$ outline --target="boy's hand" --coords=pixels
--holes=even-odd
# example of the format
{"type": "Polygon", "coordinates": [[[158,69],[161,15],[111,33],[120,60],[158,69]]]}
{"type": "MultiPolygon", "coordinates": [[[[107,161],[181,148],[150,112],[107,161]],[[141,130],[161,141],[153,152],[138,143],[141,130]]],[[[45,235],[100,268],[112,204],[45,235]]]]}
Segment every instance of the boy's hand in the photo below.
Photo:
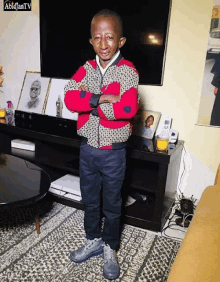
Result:
{"type": "Polygon", "coordinates": [[[109,103],[115,103],[120,101],[120,95],[112,95],[108,94],[106,95],[102,95],[99,100],[100,105],[102,103],[108,102],[109,103]]]}
{"type": "Polygon", "coordinates": [[[79,88],[80,91],[89,91],[88,86],[86,85],[80,85],[79,88]]]}
{"type": "Polygon", "coordinates": [[[218,87],[215,87],[214,90],[214,95],[217,95],[218,91],[218,87]]]}

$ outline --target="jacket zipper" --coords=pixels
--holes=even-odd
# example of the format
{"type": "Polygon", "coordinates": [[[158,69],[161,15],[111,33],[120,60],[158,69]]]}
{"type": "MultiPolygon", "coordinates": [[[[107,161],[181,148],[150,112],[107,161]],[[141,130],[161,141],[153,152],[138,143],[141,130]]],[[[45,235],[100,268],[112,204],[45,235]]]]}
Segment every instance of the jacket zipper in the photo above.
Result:
{"type": "MultiPolygon", "coordinates": [[[[101,92],[104,77],[107,71],[107,68],[104,74],[103,76],[100,69],[99,69],[101,76],[100,90],[100,94],[101,92]]],[[[100,149],[100,137],[99,133],[100,125],[100,118],[99,118],[98,133],[98,145],[100,149]]]]}
{"type": "MultiPolygon", "coordinates": [[[[117,64],[123,57],[120,57],[120,54],[118,58],[117,58],[115,62],[109,66],[108,66],[103,76],[100,69],[98,66],[99,70],[99,71],[101,75],[100,91],[101,94],[102,83],[103,85],[103,80],[105,75],[108,70],[109,67],[113,66],[116,62],[116,61],[117,61],[117,64]],[[117,60],[119,59],[119,61],[118,61],[117,60]]],[[[98,145],[100,149],[100,139],[99,132],[100,124],[100,120],[99,118],[98,133],[98,145]]]]}
{"type": "MultiPolygon", "coordinates": [[[[98,146],[100,149],[100,138],[99,134],[100,124],[100,119],[99,117],[98,131],[98,146]]],[[[101,76],[100,90],[100,94],[101,92],[101,90],[103,81],[104,75],[103,76],[101,72],[99,69],[101,76]]]]}

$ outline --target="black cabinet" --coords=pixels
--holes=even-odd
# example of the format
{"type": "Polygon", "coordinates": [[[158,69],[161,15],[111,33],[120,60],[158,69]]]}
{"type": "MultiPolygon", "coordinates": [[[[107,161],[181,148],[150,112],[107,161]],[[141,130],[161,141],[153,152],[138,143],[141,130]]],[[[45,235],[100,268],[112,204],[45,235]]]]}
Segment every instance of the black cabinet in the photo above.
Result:
{"type": "MultiPolygon", "coordinates": [[[[166,154],[156,152],[155,147],[154,140],[148,140],[146,145],[146,139],[134,136],[131,136],[128,143],[127,152],[127,166],[126,175],[122,190],[123,200],[123,221],[129,224],[156,231],[160,231],[164,225],[171,208],[174,201],[176,192],[182,151],[184,142],[180,141],[175,145],[170,145],[166,154]]],[[[73,122],[66,125],[63,119],[61,126],[58,118],[53,118],[45,117],[45,122],[41,123],[41,129],[38,122],[38,127],[31,126],[27,127],[18,122],[14,125],[0,124],[0,151],[6,153],[16,155],[35,163],[47,171],[53,181],[66,174],[79,175],[79,148],[81,139],[73,129],[77,125],[73,122]],[[11,139],[20,139],[35,142],[35,152],[32,152],[11,148],[11,139]],[[50,127],[50,132],[46,129],[50,127]],[[72,133],[69,131],[72,127],[72,133]],[[54,133],[51,129],[54,128],[54,133]]],[[[50,194],[58,202],[82,209],[83,205],[79,202],[50,194]]]]}

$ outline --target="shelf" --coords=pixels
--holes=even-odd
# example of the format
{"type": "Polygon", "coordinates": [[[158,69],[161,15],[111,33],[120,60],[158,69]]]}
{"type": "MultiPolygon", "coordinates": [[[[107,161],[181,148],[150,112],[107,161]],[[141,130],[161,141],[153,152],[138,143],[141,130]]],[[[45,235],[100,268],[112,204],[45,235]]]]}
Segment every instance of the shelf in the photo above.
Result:
{"type": "Polygon", "coordinates": [[[15,156],[20,157],[26,160],[39,165],[40,166],[42,165],[52,167],[52,168],[61,170],[66,171],[66,174],[69,173],[76,175],[79,175],[79,158],[78,154],[74,155],[68,154],[68,158],[64,158],[66,159],[64,161],[63,158],[57,158],[59,157],[55,154],[51,154],[50,152],[50,156],[44,154],[44,158],[36,158],[35,152],[33,151],[23,150],[15,148],[12,148],[11,153],[11,154],[15,156]],[[69,159],[71,159],[72,160],[66,163],[65,161],[69,159]]]}
{"type": "Polygon", "coordinates": [[[67,170],[71,172],[75,172],[79,173],[79,156],[75,156],[71,161],[65,163],[64,165],[67,170]]]}
{"type": "MultiPolygon", "coordinates": [[[[133,136],[128,142],[127,153],[127,166],[124,184],[122,190],[123,204],[130,193],[138,193],[144,197],[141,200],[137,199],[134,203],[128,206],[123,205],[122,212],[124,223],[126,223],[151,230],[157,231],[161,230],[170,211],[174,200],[177,187],[178,177],[182,151],[184,141],[179,141],[176,146],[171,146],[166,154],[160,154],[155,151],[146,150],[142,145],[142,138],[137,139],[133,136]]],[[[33,163],[45,170],[53,181],[67,174],[79,175],[79,150],[81,138],[75,134],[75,129],[72,123],[67,125],[67,122],[54,119],[49,119],[49,125],[44,120],[49,118],[41,116],[41,122],[34,121],[39,128],[39,131],[28,128],[21,128],[17,126],[6,125],[0,124],[0,152],[10,154],[20,157],[33,163]],[[15,149],[11,150],[11,139],[20,139],[35,142],[35,152],[24,150],[15,149]],[[40,125],[44,126],[44,130],[40,131],[40,125]],[[51,128],[47,133],[47,126],[51,128]],[[56,133],[57,127],[61,128],[56,133]],[[73,131],[70,133],[72,127],[73,131]]],[[[83,204],[77,201],[48,193],[51,198],[56,201],[79,209],[83,209],[83,204]]]]}
{"type": "Polygon", "coordinates": [[[22,158],[31,162],[35,162],[35,153],[34,151],[30,151],[16,148],[11,148],[11,155],[16,156],[22,158]]]}
{"type": "Polygon", "coordinates": [[[159,221],[158,222],[154,220],[155,210],[155,201],[149,200],[151,201],[142,201],[138,200],[131,205],[129,206],[123,207],[122,212],[124,219],[126,223],[130,224],[144,228],[149,229],[156,231],[161,231],[165,224],[170,214],[173,205],[175,200],[175,195],[171,196],[173,197],[165,197],[164,200],[163,204],[162,215],[159,221]],[[152,222],[154,222],[153,226],[152,222]]]}
{"type": "Polygon", "coordinates": [[[145,171],[147,170],[144,168],[134,168],[131,175],[131,181],[130,186],[137,189],[145,190],[151,192],[156,192],[156,188],[158,172],[157,171],[149,170],[145,171]]]}
{"type": "Polygon", "coordinates": [[[129,159],[131,160],[127,162],[127,166],[126,179],[127,179],[126,183],[128,186],[150,192],[156,192],[158,175],[159,168],[159,164],[150,162],[149,161],[133,159],[129,159]]]}
{"type": "Polygon", "coordinates": [[[55,195],[54,194],[49,192],[48,195],[49,198],[55,201],[64,205],[67,205],[73,207],[77,209],[83,210],[83,204],[81,202],[71,199],[61,196],[55,195]]]}
{"type": "Polygon", "coordinates": [[[123,208],[123,214],[129,216],[130,216],[141,219],[146,220],[151,220],[153,219],[154,211],[154,203],[150,204],[147,204],[147,202],[136,201],[135,203],[129,206],[123,208]]]}

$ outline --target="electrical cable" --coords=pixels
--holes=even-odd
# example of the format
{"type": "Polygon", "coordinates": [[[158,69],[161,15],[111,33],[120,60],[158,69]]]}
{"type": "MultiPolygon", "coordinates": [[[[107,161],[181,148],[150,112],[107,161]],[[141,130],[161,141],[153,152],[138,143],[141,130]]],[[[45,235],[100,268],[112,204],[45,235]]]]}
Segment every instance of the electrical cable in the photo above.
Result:
{"type": "Polygon", "coordinates": [[[183,171],[181,175],[179,183],[177,189],[178,190],[181,195],[182,193],[180,189],[180,187],[183,177],[183,176],[186,172],[186,168],[185,157],[187,154],[186,150],[183,144],[184,153],[183,160],[183,171]]]}
{"type": "Polygon", "coordinates": [[[193,218],[193,213],[189,213],[185,217],[181,210],[181,201],[182,199],[186,199],[192,202],[193,206],[193,212],[196,208],[195,201],[196,203],[196,199],[195,198],[194,200],[192,195],[189,199],[184,197],[183,193],[180,194],[182,195],[178,195],[171,209],[171,211],[169,217],[167,218],[167,222],[166,226],[162,229],[161,234],[162,237],[178,240],[176,241],[180,242],[184,239],[179,237],[169,235],[168,236],[166,232],[169,228],[169,230],[172,230],[184,233],[184,237],[186,233],[188,226],[185,226],[185,221],[188,216],[192,216],[193,218]],[[181,218],[179,217],[181,216],[176,215],[176,211],[178,211],[182,213],[183,219],[183,225],[182,227],[176,223],[175,217],[181,218]]]}
{"type": "MultiPolygon", "coordinates": [[[[166,227],[163,228],[161,232],[161,235],[167,238],[172,238],[177,240],[181,242],[183,238],[179,238],[174,236],[170,236],[166,234],[166,232],[168,229],[173,230],[180,232],[186,233],[187,229],[186,231],[187,227],[185,225],[185,221],[188,216],[193,216],[193,214],[191,213],[187,214],[184,218],[184,214],[182,214],[183,218],[183,225],[181,230],[181,226],[177,224],[174,218],[176,216],[176,210],[182,213],[181,208],[181,200],[184,199],[188,199],[186,198],[185,198],[183,193],[180,189],[181,184],[186,172],[186,160],[185,160],[187,153],[185,148],[183,144],[184,153],[183,160],[183,170],[180,179],[177,189],[178,193],[179,192],[176,196],[176,198],[172,207],[172,209],[170,215],[167,219],[167,223],[166,227]],[[174,226],[178,228],[173,228],[174,226]]],[[[193,211],[196,209],[196,204],[195,206],[196,199],[193,199],[193,194],[188,200],[192,201],[193,211]]]]}
{"type": "Polygon", "coordinates": [[[187,214],[187,215],[183,217],[183,227],[185,227],[185,222],[187,217],[189,216],[193,216],[193,214],[187,214]]]}
{"type": "Polygon", "coordinates": [[[186,231],[178,227],[178,226],[173,218],[175,217],[175,213],[169,220],[167,225],[166,227],[162,229],[161,234],[161,236],[168,238],[174,239],[180,242],[182,241],[182,238],[168,235],[167,236],[166,232],[169,228],[169,230],[179,231],[177,232],[182,232],[186,233],[186,231]],[[176,226],[175,227],[175,228],[172,227],[176,226]]]}

